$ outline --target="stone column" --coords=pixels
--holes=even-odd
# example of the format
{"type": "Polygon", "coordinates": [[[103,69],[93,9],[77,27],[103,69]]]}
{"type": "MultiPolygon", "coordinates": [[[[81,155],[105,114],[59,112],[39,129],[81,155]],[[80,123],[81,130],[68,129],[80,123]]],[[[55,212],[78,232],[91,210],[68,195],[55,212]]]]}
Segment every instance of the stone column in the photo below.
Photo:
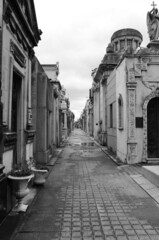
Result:
{"type": "Polygon", "coordinates": [[[133,164],[138,162],[137,151],[136,131],[135,120],[136,101],[136,87],[137,83],[135,79],[134,71],[133,69],[129,69],[128,74],[127,90],[128,100],[128,132],[127,151],[127,161],[129,164],[133,164]]]}
{"type": "Polygon", "coordinates": [[[33,49],[32,49],[29,54],[28,65],[28,73],[27,88],[27,127],[29,131],[32,127],[32,109],[31,102],[32,104],[31,97],[32,97],[31,94],[31,87],[32,75],[31,77],[32,69],[32,61],[34,56],[34,52],[33,49]]]}
{"type": "Polygon", "coordinates": [[[64,128],[67,128],[67,119],[66,110],[62,111],[64,112],[64,128]]]}
{"type": "Polygon", "coordinates": [[[64,126],[63,126],[65,138],[67,138],[67,115],[66,110],[63,110],[64,116],[64,126]]]}
{"type": "MultiPolygon", "coordinates": [[[[12,103],[12,91],[13,75],[13,70],[14,60],[12,56],[11,56],[9,60],[9,80],[8,85],[9,83],[8,90],[9,91],[8,98],[8,105],[9,106],[5,106],[4,113],[5,111],[3,119],[4,124],[6,124],[6,127],[7,125],[10,130],[11,128],[11,119],[12,103]],[[6,110],[6,109],[8,107],[8,114],[6,110]]],[[[4,96],[6,99],[7,95],[5,91],[5,96],[4,96]]]]}

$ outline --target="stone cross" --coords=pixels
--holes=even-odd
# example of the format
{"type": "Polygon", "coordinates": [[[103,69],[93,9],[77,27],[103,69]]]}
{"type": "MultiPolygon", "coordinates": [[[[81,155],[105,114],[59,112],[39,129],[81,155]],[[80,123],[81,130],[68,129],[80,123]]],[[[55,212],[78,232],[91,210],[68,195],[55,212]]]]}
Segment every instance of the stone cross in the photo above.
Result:
{"type": "Polygon", "coordinates": [[[151,7],[152,5],[154,10],[156,5],[157,7],[157,4],[155,4],[154,0],[151,5],[151,7]]]}

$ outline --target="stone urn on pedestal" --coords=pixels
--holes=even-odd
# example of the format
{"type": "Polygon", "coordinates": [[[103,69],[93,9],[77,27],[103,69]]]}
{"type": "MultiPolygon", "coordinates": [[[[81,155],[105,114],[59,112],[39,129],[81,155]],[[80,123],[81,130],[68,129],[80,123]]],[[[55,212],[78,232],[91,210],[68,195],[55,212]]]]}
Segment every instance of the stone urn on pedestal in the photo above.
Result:
{"type": "Polygon", "coordinates": [[[23,169],[15,169],[17,170],[12,170],[10,174],[8,175],[8,179],[10,183],[11,189],[11,190],[13,194],[16,198],[17,202],[16,206],[13,209],[13,211],[20,212],[25,212],[27,209],[28,205],[23,204],[23,199],[29,192],[28,184],[30,181],[34,176],[34,175],[31,170],[27,170],[27,171],[23,169]]]}
{"type": "Polygon", "coordinates": [[[34,178],[33,181],[35,185],[44,185],[46,181],[46,177],[48,173],[48,169],[44,167],[32,167],[32,170],[34,174],[34,178]]]}
{"type": "Polygon", "coordinates": [[[34,174],[33,183],[36,185],[44,185],[46,181],[47,173],[48,175],[49,169],[43,164],[39,164],[41,163],[36,162],[34,158],[30,157],[31,169],[34,174]]]}

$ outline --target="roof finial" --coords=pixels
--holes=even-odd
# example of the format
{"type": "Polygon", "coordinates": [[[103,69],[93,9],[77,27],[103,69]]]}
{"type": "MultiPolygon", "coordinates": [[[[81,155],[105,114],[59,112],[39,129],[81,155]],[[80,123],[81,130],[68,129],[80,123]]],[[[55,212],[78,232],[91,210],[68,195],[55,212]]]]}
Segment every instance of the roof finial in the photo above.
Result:
{"type": "Polygon", "coordinates": [[[158,4],[155,4],[154,0],[151,5],[153,8],[154,10],[155,8],[157,5],[158,4]]]}

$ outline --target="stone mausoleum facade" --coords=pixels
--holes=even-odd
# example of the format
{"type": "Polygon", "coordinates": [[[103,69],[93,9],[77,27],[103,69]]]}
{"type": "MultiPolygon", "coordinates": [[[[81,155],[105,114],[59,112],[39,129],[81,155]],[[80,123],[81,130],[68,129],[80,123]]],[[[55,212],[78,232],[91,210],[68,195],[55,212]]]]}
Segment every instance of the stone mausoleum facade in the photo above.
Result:
{"type": "MultiPolygon", "coordinates": [[[[91,136],[93,131],[94,138],[101,144],[106,146],[123,162],[130,164],[145,162],[157,162],[159,159],[159,42],[158,37],[154,38],[152,32],[155,29],[151,29],[151,38],[147,47],[140,47],[143,39],[142,35],[138,30],[129,28],[116,31],[112,36],[103,59],[98,67],[92,71],[93,84],[90,92],[89,104],[86,104],[82,117],[86,118],[84,122],[89,124],[85,129],[91,136]]],[[[152,24],[150,23],[150,29],[152,24]]]]}
{"type": "Polygon", "coordinates": [[[41,37],[41,31],[38,27],[35,8],[33,0],[26,1],[18,0],[1,0],[0,3],[0,223],[16,204],[11,185],[7,178],[13,169],[25,170],[35,164],[47,165],[63,139],[67,139],[70,129],[74,120],[71,116],[69,106],[69,101],[66,97],[60,83],[57,78],[59,71],[59,64],[53,64],[51,69],[52,77],[48,76],[47,69],[41,65],[34,53],[34,47],[36,47],[41,37]],[[65,127],[65,132],[63,133],[62,125],[65,127]],[[65,112],[65,118],[63,115],[65,112]]]}

